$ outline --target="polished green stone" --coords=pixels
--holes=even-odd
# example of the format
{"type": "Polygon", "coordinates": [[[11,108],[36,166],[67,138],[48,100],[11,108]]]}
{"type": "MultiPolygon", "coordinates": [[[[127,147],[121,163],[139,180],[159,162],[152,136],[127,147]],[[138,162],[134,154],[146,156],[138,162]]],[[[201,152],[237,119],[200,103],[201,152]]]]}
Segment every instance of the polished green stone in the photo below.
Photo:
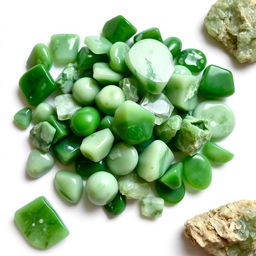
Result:
{"type": "Polygon", "coordinates": [[[30,245],[38,249],[45,249],[49,248],[53,246],[64,239],[69,235],[69,231],[57,213],[50,204],[45,197],[41,196],[29,203],[24,206],[15,212],[14,220],[17,227],[21,233],[30,245]]]}
{"type": "Polygon", "coordinates": [[[56,34],[51,37],[50,44],[50,48],[54,63],[59,66],[61,66],[66,65],[75,61],[78,52],[80,41],[80,39],[78,35],[72,34],[56,34]]]}
{"type": "Polygon", "coordinates": [[[233,76],[231,72],[231,71],[228,70],[214,65],[209,65],[204,71],[200,84],[199,89],[199,94],[207,98],[217,98],[226,97],[231,95],[235,92],[233,76]]]}
{"type": "Polygon", "coordinates": [[[72,135],[65,138],[53,146],[53,150],[54,154],[59,161],[65,165],[68,165],[81,155],[80,152],[81,138],[74,135],[72,135]]]}
{"type": "Polygon", "coordinates": [[[103,117],[100,123],[98,128],[101,129],[109,128],[111,131],[112,129],[113,116],[108,115],[104,117],[103,117]]]}
{"type": "Polygon", "coordinates": [[[167,47],[171,53],[173,57],[174,58],[175,58],[180,54],[182,47],[182,43],[180,39],[176,37],[170,37],[165,40],[164,39],[164,43],[167,47]]]}
{"type": "Polygon", "coordinates": [[[118,192],[118,193],[112,201],[105,205],[104,204],[104,209],[110,214],[115,216],[120,214],[125,210],[126,206],[126,197],[122,195],[122,194],[118,192]]]}
{"type": "Polygon", "coordinates": [[[130,101],[126,101],[115,111],[114,119],[112,125],[113,131],[123,140],[129,144],[135,145],[143,142],[151,138],[153,132],[154,122],[155,118],[153,114],[136,103],[130,101]]]}
{"type": "Polygon", "coordinates": [[[84,41],[85,45],[95,54],[108,54],[111,48],[112,44],[110,41],[103,37],[99,36],[87,36],[84,41]]]}
{"type": "Polygon", "coordinates": [[[39,43],[35,45],[32,50],[26,64],[27,64],[27,68],[29,69],[38,64],[42,64],[49,71],[52,65],[52,59],[48,46],[44,44],[40,43],[39,43]]]}
{"type": "Polygon", "coordinates": [[[130,100],[136,102],[138,102],[139,98],[138,93],[138,89],[134,80],[135,79],[129,78],[123,78],[119,83],[119,85],[123,92],[126,100],[130,100]]]}
{"type": "Polygon", "coordinates": [[[137,29],[125,18],[121,15],[119,15],[109,20],[105,23],[102,31],[102,35],[106,38],[113,43],[120,41],[125,42],[134,35],[137,31],[137,29]]]}
{"type": "Polygon", "coordinates": [[[55,110],[53,106],[52,105],[45,102],[43,102],[38,105],[37,106],[33,112],[33,122],[37,124],[37,123],[45,121],[47,121],[47,118],[55,113],[55,110]]]}
{"type": "Polygon", "coordinates": [[[184,66],[180,65],[175,65],[175,67],[174,74],[187,75],[192,75],[192,73],[189,69],[184,66]]]}
{"type": "Polygon", "coordinates": [[[19,81],[19,87],[26,99],[29,104],[34,106],[37,105],[42,102],[57,88],[56,84],[50,74],[41,63],[29,69],[26,73],[25,72],[19,81]]]}
{"type": "Polygon", "coordinates": [[[136,145],[135,146],[137,150],[139,153],[143,152],[145,148],[149,146],[150,144],[156,140],[156,138],[154,134],[155,133],[153,133],[151,138],[143,142],[136,145]]]}
{"type": "Polygon", "coordinates": [[[77,174],[69,171],[61,170],[56,173],[54,180],[54,185],[56,190],[61,197],[68,202],[72,204],[74,204],[78,203],[82,195],[83,189],[83,181],[81,177],[77,174]]]}
{"type": "Polygon", "coordinates": [[[151,218],[157,218],[161,217],[164,207],[164,201],[162,198],[149,196],[144,198],[141,201],[140,210],[141,208],[141,214],[146,217],[151,218]]]}
{"type": "Polygon", "coordinates": [[[159,29],[155,27],[154,27],[147,29],[141,32],[134,36],[134,41],[135,43],[141,40],[146,39],[153,39],[157,40],[161,42],[163,41],[162,38],[161,34],[159,29]]]}
{"type": "Polygon", "coordinates": [[[21,129],[26,129],[30,125],[32,118],[32,109],[30,108],[25,108],[21,109],[17,112],[15,114],[13,118],[15,125],[21,129]]]}

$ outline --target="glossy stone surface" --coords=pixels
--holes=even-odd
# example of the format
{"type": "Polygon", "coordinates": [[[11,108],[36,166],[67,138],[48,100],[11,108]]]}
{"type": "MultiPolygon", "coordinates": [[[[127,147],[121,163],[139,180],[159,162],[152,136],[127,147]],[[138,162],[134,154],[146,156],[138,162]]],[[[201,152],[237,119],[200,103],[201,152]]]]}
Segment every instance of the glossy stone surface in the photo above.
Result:
{"type": "Polygon", "coordinates": [[[52,65],[52,59],[48,46],[44,44],[40,43],[37,43],[33,48],[30,54],[26,64],[27,64],[27,68],[29,69],[38,64],[42,64],[49,71],[52,65]]]}
{"type": "Polygon", "coordinates": [[[154,27],[147,29],[143,31],[142,31],[136,35],[135,34],[134,41],[135,43],[141,40],[146,39],[154,39],[159,41],[162,42],[162,37],[159,29],[155,27],[154,27]]]}
{"type": "Polygon", "coordinates": [[[114,199],[118,192],[118,184],[116,178],[111,174],[107,172],[103,171],[99,172],[97,172],[90,176],[87,181],[86,186],[86,193],[88,197],[88,198],[93,204],[98,205],[105,205],[112,201],[114,199]]]}
{"type": "Polygon", "coordinates": [[[54,107],[50,104],[43,102],[38,105],[37,106],[33,112],[33,121],[34,123],[38,123],[44,121],[46,121],[49,116],[54,114],[55,112],[55,111],[54,107]]]}
{"type": "Polygon", "coordinates": [[[129,78],[123,78],[119,83],[119,85],[123,92],[125,96],[125,100],[130,100],[136,102],[139,100],[138,91],[138,90],[133,79],[129,78]]]}
{"type": "Polygon", "coordinates": [[[112,128],[113,116],[108,115],[104,117],[103,117],[100,123],[98,128],[101,129],[109,128],[112,132],[112,128]]]}
{"type": "Polygon", "coordinates": [[[118,192],[114,199],[110,202],[104,206],[104,209],[110,214],[115,216],[120,214],[125,210],[126,206],[126,197],[122,195],[122,194],[118,192]]]}
{"type": "Polygon", "coordinates": [[[99,36],[86,36],[84,42],[85,44],[89,49],[91,51],[95,54],[108,54],[112,45],[112,44],[110,41],[103,37],[99,36]]]}
{"type": "Polygon", "coordinates": [[[126,101],[115,111],[114,119],[112,125],[113,131],[123,140],[129,144],[135,145],[143,142],[151,138],[153,130],[155,116],[147,110],[146,110],[136,103],[130,101],[126,101]]]}
{"type": "Polygon", "coordinates": [[[25,130],[30,125],[32,118],[32,109],[30,108],[23,108],[16,112],[13,118],[15,125],[19,128],[25,130]]]}
{"type": "Polygon", "coordinates": [[[102,31],[102,35],[106,38],[113,43],[118,42],[118,41],[125,42],[134,35],[137,31],[137,30],[126,18],[121,15],[119,15],[109,20],[105,23],[102,31]]]}
{"type": "Polygon", "coordinates": [[[69,171],[61,170],[56,173],[54,180],[54,185],[57,192],[63,199],[70,203],[74,204],[78,203],[82,195],[83,189],[83,182],[81,176],[75,173],[69,171]]]}
{"type": "Polygon", "coordinates": [[[25,72],[19,81],[19,87],[26,99],[29,104],[35,106],[39,104],[45,100],[57,87],[56,84],[50,74],[41,63],[29,69],[26,73],[25,72]]]}
{"type": "Polygon", "coordinates": [[[101,130],[94,133],[83,139],[82,143],[80,147],[81,153],[86,157],[92,161],[97,162],[101,161],[101,160],[107,156],[110,151],[114,141],[114,137],[110,129],[106,128],[106,129],[101,130]]]}
{"type": "Polygon", "coordinates": [[[50,47],[50,48],[54,63],[59,66],[61,66],[66,65],[75,61],[78,52],[80,41],[80,39],[78,35],[72,34],[58,34],[51,36],[50,47]]]}
{"type": "Polygon", "coordinates": [[[38,249],[45,249],[49,248],[53,246],[64,239],[69,235],[69,231],[57,213],[50,204],[45,197],[41,196],[21,208],[15,212],[14,220],[17,227],[21,233],[30,245],[38,249]]]}
{"type": "Polygon", "coordinates": [[[180,39],[176,37],[170,37],[165,40],[164,39],[164,43],[167,47],[171,53],[173,57],[174,58],[175,58],[180,54],[182,47],[182,43],[180,39]]]}
{"type": "Polygon", "coordinates": [[[37,124],[31,129],[29,138],[33,146],[43,151],[44,152],[48,152],[53,142],[56,131],[56,129],[49,123],[45,121],[37,124]]]}
{"type": "Polygon", "coordinates": [[[180,65],[175,65],[175,67],[174,74],[187,75],[192,75],[192,73],[189,69],[184,66],[180,65]]]}
{"type": "Polygon", "coordinates": [[[51,154],[42,152],[36,149],[35,149],[31,151],[27,160],[26,169],[26,171],[29,177],[36,178],[38,178],[42,176],[48,172],[53,166],[54,164],[54,160],[51,154]]]}
{"type": "Polygon", "coordinates": [[[109,55],[110,55],[110,67],[115,71],[120,73],[124,73],[127,72],[127,67],[125,61],[125,59],[128,53],[130,48],[126,43],[122,42],[116,42],[116,43],[112,45],[109,55]]]}
{"type": "Polygon", "coordinates": [[[141,206],[140,204],[141,214],[144,216],[150,218],[157,218],[161,217],[164,207],[164,200],[161,198],[157,197],[153,197],[149,196],[150,197],[146,197],[141,200],[141,206]]]}
{"type": "Polygon", "coordinates": [[[151,95],[149,94],[144,97],[143,98],[140,103],[141,106],[154,114],[155,118],[155,123],[156,125],[160,125],[169,119],[171,115],[174,108],[174,107],[167,97],[162,93],[161,94],[155,95],[151,95]]]}

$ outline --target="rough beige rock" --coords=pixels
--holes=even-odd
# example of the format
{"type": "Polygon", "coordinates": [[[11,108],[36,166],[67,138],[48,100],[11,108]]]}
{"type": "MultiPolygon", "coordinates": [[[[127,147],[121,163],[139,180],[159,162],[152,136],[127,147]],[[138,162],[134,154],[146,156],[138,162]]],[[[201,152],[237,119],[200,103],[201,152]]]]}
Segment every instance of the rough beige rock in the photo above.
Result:
{"type": "Polygon", "coordinates": [[[195,244],[199,245],[211,255],[218,256],[256,256],[256,201],[241,200],[237,202],[231,203],[209,211],[205,213],[196,216],[185,223],[185,235],[195,244]]]}
{"type": "Polygon", "coordinates": [[[231,54],[233,54],[240,63],[250,63],[256,61],[256,0],[218,0],[211,8],[205,20],[205,27],[208,33],[213,37],[222,43],[231,54]]]}

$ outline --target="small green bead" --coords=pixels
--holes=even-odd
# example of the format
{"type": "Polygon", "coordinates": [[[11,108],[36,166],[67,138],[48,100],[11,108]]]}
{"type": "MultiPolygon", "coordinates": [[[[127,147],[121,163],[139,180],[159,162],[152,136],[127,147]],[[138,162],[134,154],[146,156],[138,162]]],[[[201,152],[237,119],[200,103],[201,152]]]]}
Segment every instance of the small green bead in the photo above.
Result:
{"type": "Polygon", "coordinates": [[[78,35],[72,34],[56,34],[51,37],[50,45],[50,49],[52,54],[53,60],[56,65],[61,66],[66,65],[75,61],[78,52],[80,41],[80,39],[78,35]]]}
{"type": "Polygon", "coordinates": [[[70,172],[71,171],[58,171],[55,176],[54,181],[54,185],[56,190],[61,197],[68,202],[72,204],[74,204],[78,203],[82,195],[83,189],[83,182],[82,178],[78,174],[70,172]]]}
{"type": "Polygon", "coordinates": [[[74,98],[76,101],[77,102],[82,105],[90,105],[94,103],[96,95],[97,95],[100,90],[100,88],[96,81],[93,79],[88,77],[85,77],[78,79],[75,83],[72,90],[72,94],[74,98]]]}
{"type": "Polygon", "coordinates": [[[177,60],[177,64],[182,65],[183,65],[189,69],[192,73],[198,73],[202,71],[205,68],[207,61],[205,54],[199,50],[191,48],[190,49],[186,49],[182,51],[179,55],[177,60]]]}
{"type": "Polygon", "coordinates": [[[25,72],[19,81],[19,87],[26,99],[29,104],[35,106],[39,104],[45,100],[52,92],[56,90],[57,86],[50,74],[41,63],[29,69],[26,73],[25,72]]]}
{"type": "Polygon", "coordinates": [[[84,41],[85,45],[95,54],[108,54],[112,45],[112,43],[105,38],[100,36],[87,36],[84,41]]]}
{"type": "Polygon", "coordinates": [[[209,65],[204,71],[200,84],[199,89],[199,94],[207,98],[214,98],[227,97],[231,95],[235,92],[233,76],[231,72],[229,70],[213,65],[209,65]]]}
{"type": "Polygon", "coordinates": [[[70,126],[73,132],[78,136],[87,136],[91,134],[96,130],[99,125],[100,121],[100,115],[96,108],[90,107],[83,107],[74,113],[73,117],[72,115],[70,126]]]}
{"type": "Polygon", "coordinates": [[[47,118],[55,113],[55,111],[54,107],[50,104],[43,102],[44,103],[40,103],[35,109],[33,113],[33,122],[37,124],[37,123],[42,122],[47,120],[47,118]]]}
{"type": "Polygon", "coordinates": [[[110,214],[115,216],[120,214],[125,210],[126,206],[126,197],[122,195],[122,194],[118,192],[118,193],[112,201],[105,205],[104,204],[104,209],[110,214]]]}
{"type": "Polygon", "coordinates": [[[72,135],[65,138],[53,146],[53,150],[54,154],[56,157],[62,164],[67,165],[74,161],[74,160],[80,156],[80,152],[81,138],[73,135],[72,135]]]}
{"type": "Polygon", "coordinates": [[[178,203],[184,198],[185,194],[185,187],[183,183],[179,188],[175,189],[172,189],[161,182],[160,181],[156,181],[155,186],[157,195],[162,198],[163,198],[166,203],[171,204],[176,204],[178,203]]]}
{"type": "Polygon", "coordinates": [[[102,35],[106,38],[113,43],[118,42],[118,41],[125,42],[133,36],[137,31],[137,29],[126,19],[121,15],[119,15],[109,20],[105,23],[102,31],[102,35]]]}
{"type": "Polygon", "coordinates": [[[110,67],[115,71],[121,73],[126,73],[127,71],[127,67],[125,61],[125,59],[128,53],[130,48],[129,47],[126,43],[122,42],[115,42],[117,43],[113,44],[110,50],[109,57],[110,55],[110,67]]]}
{"type": "Polygon", "coordinates": [[[176,37],[170,37],[165,40],[164,39],[164,43],[167,47],[171,53],[173,57],[174,58],[175,58],[180,54],[182,47],[182,43],[180,39],[176,37]]]}
{"type": "Polygon", "coordinates": [[[32,109],[30,108],[25,108],[21,109],[15,114],[13,119],[16,126],[19,128],[24,130],[27,129],[31,122],[32,118],[32,109]]]}
{"type": "Polygon", "coordinates": [[[172,189],[176,189],[179,188],[182,184],[182,177],[183,165],[182,161],[171,166],[166,172],[159,180],[161,182],[172,189]]]}
{"type": "Polygon", "coordinates": [[[38,198],[27,204],[15,212],[14,220],[17,227],[21,233],[30,245],[38,249],[45,249],[49,248],[53,246],[64,239],[69,235],[69,231],[57,213],[50,204],[45,197],[41,197],[38,198]]]}
{"type": "Polygon", "coordinates": [[[183,162],[183,177],[186,182],[191,186],[196,189],[201,190],[206,189],[211,184],[212,176],[212,170],[211,165],[208,159],[204,156],[198,153],[194,155],[186,157],[184,161],[183,162]]]}
{"type": "Polygon", "coordinates": [[[49,71],[52,65],[52,59],[48,46],[44,45],[46,44],[38,43],[33,48],[27,61],[27,68],[29,69],[38,64],[42,64],[49,71]]]}
{"type": "Polygon", "coordinates": [[[144,216],[150,218],[157,218],[161,217],[164,207],[164,201],[162,198],[149,196],[150,197],[146,197],[141,200],[141,206],[140,204],[141,214],[144,216]]]}
{"type": "Polygon", "coordinates": [[[135,35],[134,39],[134,43],[135,43],[141,40],[146,39],[153,39],[157,40],[161,42],[163,41],[162,38],[161,34],[159,29],[155,27],[151,27],[153,28],[150,28],[141,32],[136,35],[135,35]]]}
{"type": "Polygon", "coordinates": [[[108,115],[104,117],[101,121],[98,128],[101,130],[101,129],[110,128],[108,129],[112,130],[112,127],[113,117],[108,115]]]}
{"type": "Polygon", "coordinates": [[[98,162],[94,162],[82,156],[76,160],[76,164],[75,167],[76,171],[80,176],[84,178],[88,178],[93,174],[100,171],[107,171],[107,168],[104,160],[102,160],[98,162]]]}
{"type": "Polygon", "coordinates": [[[33,178],[38,178],[42,176],[48,172],[53,166],[54,164],[54,160],[51,154],[49,153],[44,153],[36,149],[35,149],[31,151],[28,158],[26,166],[26,172],[28,175],[29,176],[33,178]]]}
{"type": "Polygon", "coordinates": [[[202,149],[202,154],[206,156],[211,162],[215,163],[220,164],[228,162],[233,159],[234,155],[234,154],[227,150],[212,142],[207,142],[202,149]]]}
{"type": "Polygon", "coordinates": [[[118,107],[125,101],[125,97],[123,92],[118,86],[112,85],[108,85],[101,89],[101,90],[97,95],[95,99],[96,104],[99,109],[100,110],[104,113],[106,114],[113,115],[118,107]]]}

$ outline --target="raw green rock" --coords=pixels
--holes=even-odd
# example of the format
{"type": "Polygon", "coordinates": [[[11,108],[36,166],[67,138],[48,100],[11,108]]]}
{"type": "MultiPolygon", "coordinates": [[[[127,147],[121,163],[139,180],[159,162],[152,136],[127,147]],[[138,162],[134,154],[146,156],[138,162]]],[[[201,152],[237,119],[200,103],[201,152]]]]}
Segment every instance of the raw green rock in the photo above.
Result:
{"type": "Polygon", "coordinates": [[[157,218],[161,217],[164,206],[164,201],[162,198],[156,197],[152,197],[148,196],[150,197],[146,197],[141,200],[141,214],[146,217],[153,218],[157,218]]]}

